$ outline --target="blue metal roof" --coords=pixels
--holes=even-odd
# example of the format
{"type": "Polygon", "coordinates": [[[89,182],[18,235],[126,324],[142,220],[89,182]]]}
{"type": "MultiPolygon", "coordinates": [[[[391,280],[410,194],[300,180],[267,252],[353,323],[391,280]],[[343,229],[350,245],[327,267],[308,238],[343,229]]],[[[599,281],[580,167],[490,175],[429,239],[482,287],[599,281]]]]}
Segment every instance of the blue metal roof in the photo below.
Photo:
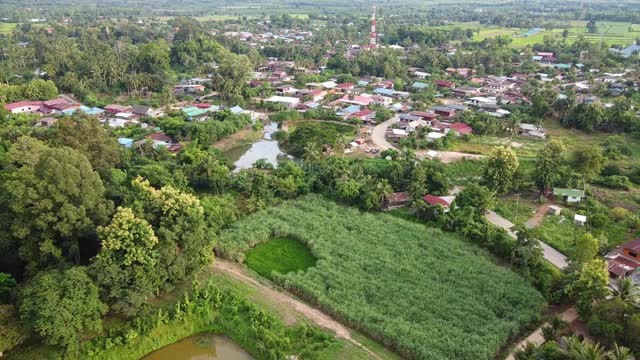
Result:
{"type": "Polygon", "coordinates": [[[379,94],[390,96],[394,94],[396,92],[392,89],[381,88],[377,88],[372,92],[379,94]]]}
{"type": "Polygon", "coordinates": [[[245,111],[244,110],[244,109],[239,106],[235,106],[231,108],[230,109],[231,113],[235,114],[239,114],[245,111]]]}
{"type": "Polygon", "coordinates": [[[640,45],[631,45],[621,51],[620,54],[625,57],[631,57],[631,54],[632,56],[634,52],[640,52],[640,45]]]}

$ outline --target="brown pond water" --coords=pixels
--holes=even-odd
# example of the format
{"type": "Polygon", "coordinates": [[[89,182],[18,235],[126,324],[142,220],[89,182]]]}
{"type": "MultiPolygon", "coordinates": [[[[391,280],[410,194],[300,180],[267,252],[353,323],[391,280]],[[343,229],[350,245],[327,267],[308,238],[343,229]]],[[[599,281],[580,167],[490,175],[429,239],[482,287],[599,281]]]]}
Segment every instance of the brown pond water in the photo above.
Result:
{"type": "Polygon", "coordinates": [[[251,356],[237,344],[227,337],[223,336],[208,334],[199,334],[184,339],[161,348],[145,356],[140,360],[254,360],[251,356]]]}

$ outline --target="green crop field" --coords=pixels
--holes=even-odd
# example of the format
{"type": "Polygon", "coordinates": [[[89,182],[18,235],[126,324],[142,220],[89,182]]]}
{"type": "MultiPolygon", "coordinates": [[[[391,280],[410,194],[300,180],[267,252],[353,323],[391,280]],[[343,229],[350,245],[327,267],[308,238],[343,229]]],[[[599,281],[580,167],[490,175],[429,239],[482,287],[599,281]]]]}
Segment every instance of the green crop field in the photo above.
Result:
{"type": "Polygon", "coordinates": [[[318,304],[337,319],[362,331],[408,358],[417,359],[490,359],[532,322],[537,320],[544,302],[542,296],[511,270],[498,266],[487,252],[458,236],[386,214],[372,214],[335,204],[317,195],[309,195],[257,213],[236,223],[221,236],[217,250],[219,255],[240,261],[250,249],[275,237],[291,237],[306,243],[318,261],[315,266],[304,271],[275,276],[276,280],[292,291],[318,304]]]}
{"type": "MultiPolygon", "coordinates": [[[[627,22],[596,22],[597,29],[596,33],[588,33],[586,25],[587,21],[571,21],[568,28],[569,32],[567,40],[570,43],[576,40],[579,36],[583,36],[588,40],[594,42],[602,42],[608,45],[628,45],[634,42],[636,38],[640,37],[640,24],[634,24],[627,22]]],[[[436,27],[442,29],[451,29],[456,27],[467,29],[479,30],[471,40],[477,41],[498,36],[512,36],[512,41],[511,46],[519,48],[544,42],[545,35],[561,39],[564,28],[558,28],[550,30],[543,30],[537,34],[526,37],[521,35],[530,29],[524,28],[510,28],[498,26],[480,24],[477,22],[452,24],[436,27]]]]}
{"type": "Polygon", "coordinates": [[[267,277],[271,277],[272,271],[276,271],[281,274],[287,274],[292,272],[305,270],[315,265],[316,260],[311,253],[306,245],[294,239],[288,238],[275,238],[267,242],[260,244],[248,252],[245,262],[247,266],[261,275],[267,277]]]}
{"type": "Polygon", "coordinates": [[[0,23],[0,34],[9,33],[15,29],[17,25],[16,23],[0,23]]]}

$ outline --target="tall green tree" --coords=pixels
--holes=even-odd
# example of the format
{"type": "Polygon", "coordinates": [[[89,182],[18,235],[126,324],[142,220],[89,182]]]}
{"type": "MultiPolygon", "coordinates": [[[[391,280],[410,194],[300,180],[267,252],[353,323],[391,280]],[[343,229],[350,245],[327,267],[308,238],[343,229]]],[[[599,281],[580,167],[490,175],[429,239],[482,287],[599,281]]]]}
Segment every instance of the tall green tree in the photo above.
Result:
{"type": "Polygon", "coordinates": [[[593,303],[605,299],[609,293],[609,276],[607,270],[606,263],[600,259],[596,259],[585,263],[581,264],[577,271],[577,275],[575,280],[565,288],[565,292],[575,300],[578,311],[580,315],[586,318],[591,312],[593,303]]]}
{"type": "Polygon", "coordinates": [[[158,285],[158,279],[154,276],[158,255],[156,248],[158,244],[158,239],[155,235],[151,226],[143,219],[136,217],[131,209],[119,207],[109,225],[97,228],[98,234],[102,247],[91,266],[92,274],[103,291],[103,299],[112,305],[113,310],[129,315],[133,315],[147,299],[153,296],[153,291],[158,285]]]}
{"type": "Polygon", "coordinates": [[[217,78],[215,82],[217,90],[221,93],[222,97],[226,99],[230,99],[234,96],[242,95],[242,91],[246,86],[252,70],[252,66],[246,55],[237,55],[230,52],[224,52],[220,60],[218,69],[216,71],[217,78]]]}
{"type": "Polygon", "coordinates": [[[37,270],[66,261],[81,263],[82,254],[95,247],[95,228],[105,222],[112,208],[111,203],[105,199],[103,183],[85,156],[69,147],[50,148],[37,141],[27,138],[22,138],[11,149],[5,160],[5,168],[0,174],[0,206],[4,209],[1,225],[18,247],[21,259],[26,263],[28,272],[33,275],[37,270]]]}
{"type": "Polygon", "coordinates": [[[194,196],[168,186],[157,189],[152,187],[149,182],[141,178],[136,178],[133,182],[133,189],[131,197],[127,200],[136,214],[147,221],[152,227],[158,239],[158,259],[155,271],[160,286],[168,287],[185,278],[213,261],[213,234],[207,229],[203,208],[198,199],[194,196]]]}
{"type": "Polygon", "coordinates": [[[574,169],[581,174],[586,181],[592,180],[600,174],[606,161],[602,151],[602,148],[598,146],[586,146],[575,149],[571,156],[571,163],[574,169]]]}
{"type": "Polygon", "coordinates": [[[120,161],[120,147],[114,137],[110,135],[107,129],[101,124],[97,118],[85,115],[75,115],[70,118],[63,118],[56,123],[56,128],[54,142],[63,146],[67,146],[79,151],[87,157],[93,168],[104,178],[120,161]]]}
{"type": "Polygon", "coordinates": [[[65,271],[53,270],[40,273],[29,282],[22,290],[20,294],[19,310],[20,318],[49,344],[63,346],[70,354],[77,354],[81,340],[84,335],[99,333],[102,329],[101,317],[107,312],[107,306],[100,301],[98,288],[91,280],[83,267],[74,267],[65,271]]]}
{"type": "Polygon", "coordinates": [[[533,178],[541,193],[544,193],[545,190],[553,188],[556,183],[560,180],[565,163],[564,154],[565,148],[561,141],[553,139],[547,143],[538,153],[533,174],[533,178]]]}
{"type": "Polygon", "coordinates": [[[483,179],[488,188],[499,194],[504,194],[511,190],[514,178],[518,169],[519,163],[515,153],[511,148],[505,147],[495,147],[485,161],[483,169],[483,179]]]}
{"type": "Polygon", "coordinates": [[[599,244],[597,239],[593,237],[590,233],[585,233],[577,239],[576,244],[576,259],[581,263],[585,263],[590,261],[594,259],[597,254],[599,248],[599,244]]]}

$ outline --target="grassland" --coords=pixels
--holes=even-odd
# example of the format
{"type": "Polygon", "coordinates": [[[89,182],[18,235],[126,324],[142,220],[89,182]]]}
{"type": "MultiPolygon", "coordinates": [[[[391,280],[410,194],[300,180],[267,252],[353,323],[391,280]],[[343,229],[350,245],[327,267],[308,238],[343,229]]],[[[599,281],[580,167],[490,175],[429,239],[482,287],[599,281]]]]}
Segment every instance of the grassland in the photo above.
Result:
{"type": "MultiPolygon", "coordinates": [[[[640,24],[633,24],[629,22],[596,22],[597,33],[588,33],[586,25],[587,21],[571,21],[566,29],[568,32],[567,41],[571,43],[581,36],[592,42],[602,42],[608,45],[630,45],[640,34],[640,24]]],[[[449,29],[457,27],[476,31],[472,41],[479,41],[498,36],[510,36],[513,40],[511,46],[519,48],[543,42],[545,36],[549,36],[561,39],[564,28],[560,28],[548,30],[543,29],[539,33],[526,37],[522,36],[529,28],[510,28],[498,26],[489,26],[481,24],[477,22],[470,22],[468,23],[451,24],[438,28],[449,29]]]]}
{"type": "Polygon", "coordinates": [[[503,217],[517,225],[522,225],[535,213],[536,205],[533,201],[524,197],[517,199],[512,197],[510,198],[503,198],[497,199],[494,210],[503,217]]]}
{"type": "Polygon", "coordinates": [[[283,274],[299,271],[303,271],[315,265],[316,261],[306,245],[294,239],[288,238],[275,238],[267,242],[260,244],[248,252],[245,262],[248,267],[264,277],[271,277],[273,271],[283,274]]]}
{"type": "Polygon", "coordinates": [[[307,244],[318,261],[315,266],[305,271],[275,277],[277,281],[293,292],[315,303],[338,319],[362,331],[408,358],[435,359],[491,359],[507,343],[519,334],[526,325],[538,319],[543,300],[541,295],[510,270],[496,265],[494,259],[485,251],[455,235],[385,214],[369,214],[335,204],[316,195],[311,195],[252,215],[236,223],[221,236],[217,253],[228,258],[242,260],[249,249],[274,237],[293,237],[307,244]]]}
{"type": "Polygon", "coordinates": [[[0,34],[6,34],[11,32],[16,28],[17,24],[18,23],[8,23],[0,22],[0,34]]]}

